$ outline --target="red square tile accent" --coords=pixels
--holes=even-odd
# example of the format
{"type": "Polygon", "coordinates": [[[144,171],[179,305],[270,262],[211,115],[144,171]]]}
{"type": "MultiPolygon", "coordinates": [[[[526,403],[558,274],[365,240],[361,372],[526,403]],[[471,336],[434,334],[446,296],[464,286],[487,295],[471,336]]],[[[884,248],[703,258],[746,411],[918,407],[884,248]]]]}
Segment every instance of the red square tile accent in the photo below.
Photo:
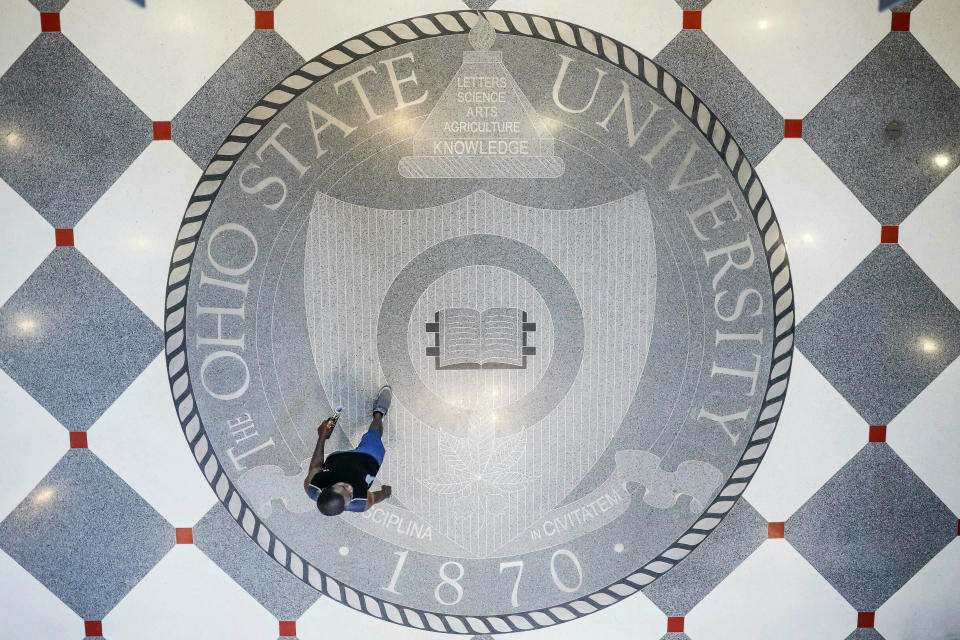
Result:
{"type": "Polygon", "coordinates": [[[683,29],[701,29],[701,11],[689,11],[685,10],[683,13],[683,29]]]}
{"type": "Polygon", "coordinates": [[[102,637],[103,634],[102,629],[102,622],[98,620],[84,620],[85,631],[85,635],[89,637],[102,637]]]}
{"type": "Polygon", "coordinates": [[[69,431],[70,448],[88,448],[87,437],[87,433],[84,431],[69,431]]]}
{"type": "Polygon", "coordinates": [[[858,628],[873,628],[874,624],[875,612],[869,611],[871,612],[858,612],[858,619],[857,624],[858,628]]]}
{"type": "Polygon", "coordinates": [[[910,12],[892,12],[891,29],[893,31],[910,31],[910,12]]]}
{"type": "Polygon", "coordinates": [[[886,431],[887,427],[884,425],[871,425],[869,429],[869,442],[885,442],[886,438],[886,431]]]}
{"type": "Polygon", "coordinates": [[[179,528],[175,528],[175,535],[177,544],[193,544],[193,536],[191,528],[181,528],[177,527],[179,528]]]}
{"type": "Polygon", "coordinates": [[[171,123],[168,121],[155,121],[153,124],[153,140],[171,140],[172,136],[171,131],[171,123]]]}
{"type": "Polygon", "coordinates": [[[881,228],[881,243],[890,243],[894,244],[898,243],[898,226],[893,226],[883,225],[881,228]]]}
{"type": "Polygon", "coordinates": [[[684,628],[684,617],[674,617],[672,616],[667,618],[667,632],[683,632],[684,628]]]}
{"type": "Polygon", "coordinates": [[[784,532],[785,522],[768,522],[768,538],[772,539],[775,538],[784,538],[784,532]]]}
{"type": "Polygon", "coordinates": [[[802,119],[785,119],[784,138],[802,138],[802,119]]]}
{"type": "Polygon", "coordinates": [[[73,229],[57,228],[55,231],[55,245],[59,247],[69,247],[74,246],[74,238],[73,229]]]}
{"type": "Polygon", "coordinates": [[[296,630],[296,621],[279,621],[279,635],[282,637],[292,637],[297,635],[296,630]]]}
{"type": "Polygon", "coordinates": [[[41,26],[41,30],[44,32],[61,32],[59,13],[51,12],[40,12],[41,26]]]}
{"type": "Polygon", "coordinates": [[[274,15],[273,11],[255,11],[255,28],[263,30],[274,28],[274,15]]]}

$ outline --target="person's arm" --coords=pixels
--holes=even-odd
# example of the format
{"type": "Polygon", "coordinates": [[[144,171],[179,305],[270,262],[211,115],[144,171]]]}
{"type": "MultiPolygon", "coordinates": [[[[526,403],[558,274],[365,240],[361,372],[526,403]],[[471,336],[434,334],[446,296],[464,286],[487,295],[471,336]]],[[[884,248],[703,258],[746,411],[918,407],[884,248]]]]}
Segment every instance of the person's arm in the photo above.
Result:
{"type": "Polygon", "coordinates": [[[383,485],[379,491],[368,491],[367,496],[367,501],[364,510],[365,511],[369,509],[374,505],[390,497],[392,493],[392,488],[388,485],[383,485]]]}
{"type": "Polygon", "coordinates": [[[329,423],[329,418],[318,427],[318,440],[316,444],[314,452],[310,461],[307,473],[303,484],[305,492],[308,491],[309,483],[312,478],[321,468],[325,457],[324,452],[325,441],[330,437],[333,428],[329,423]]]}

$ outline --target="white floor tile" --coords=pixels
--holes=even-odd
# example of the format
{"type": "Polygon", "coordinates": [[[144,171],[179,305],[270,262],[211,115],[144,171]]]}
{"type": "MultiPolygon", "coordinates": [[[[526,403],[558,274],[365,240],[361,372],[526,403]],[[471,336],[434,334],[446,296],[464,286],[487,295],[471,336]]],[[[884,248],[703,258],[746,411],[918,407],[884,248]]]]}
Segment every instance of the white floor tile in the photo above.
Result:
{"type": "Polygon", "coordinates": [[[279,632],[278,621],[194,545],[177,545],[139,582],[103,620],[104,636],[113,640],[164,640],[194,638],[206,640],[245,640],[276,638],[279,632]]]}
{"type": "Polygon", "coordinates": [[[714,0],[702,11],[703,30],[785,118],[803,118],[890,30],[891,19],[888,12],[879,13],[875,2],[838,2],[831,0],[714,0]]]}
{"type": "Polygon", "coordinates": [[[958,410],[957,392],[960,388],[960,358],[949,366],[911,403],[889,423],[887,430],[887,442],[940,499],[955,513],[960,514],[960,414],[958,410]]]}
{"type": "MultiPolygon", "coordinates": [[[[954,304],[960,306],[960,222],[960,212],[957,207],[960,202],[960,170],[955,169],[904,221],[899,227],[899,243],[954,304]]],[[[952,159],[955,165],[960,158],[952,159]]]]}
{"type": "Polygon", "coordinates": [[[4,74],[41,31],[39,11],[26,0],[3,0],[0,9],[2,16],[0,23],[0,77],[4,74]]]}
{"type": "Polygon", "coordinates": [[[315,0],[285,0],[275,11],[274,28],[304,59],[310,59],[336,44],[372,29],[407,18],[430,13],[469,10],[463,3],[444,0],[406,0],[402,3],[391,0],[364,0],[362,10],[357,11],[357,5],[345,2],[335,3],[322,3],[315,0]]]}
{"type": "Polygon", "coordinates": [[[88,447],[175,527],[192,527],[213,505],[217,500],[190,452],[174,410],[167,378],[164,357],[161,353],[88,431],[88,447]]]}
{"type": "Polygon", "coordinates": [[[771,444],[760,467],[744,493],[745,497],[766,520],[777,522],[785,521],[868,442],[868,425],[862,418],[799,351],[795,350],[786,402],[771,444]]]}
{"type": "Polygon", "coordinates": [[[843,640],[856,627],[857,613],[807,561],[782,538],[765,542],[685,617],[685,633],[694,640],[727,640],[743,638],[753,640],[843,640]]]}
{"type": "Polygon", "coordinates": [[[657,55],[682,29],[682,11],[674,0],[602,0],[591,2],[579,0],[499,0],[492,6],[494,10],[519,11],[549,16],[591,29],[622,42],[651,58],[657,55]]]}
{"type": "Polygon", "coordinates": [[[139,107],[154,121],[170,121],[254,29],[254,12],[244,0],[166,0],[146,3],[146,9],[128,1],[100,0],[68,3],[61,13],[61,27],[64,34],[139,107]]]}
{"type": "Polygon", "coordinates": [[[793,280],[796,317],[798,323],[880,243],[880,224],[803,140],[785,139],[756,168],[772,204],[786,242],[793,280]]]}
{"type": "Polygon", "coordinates": [[[84,623],[82,619],[30,574],[5,553],[0,550],[0,603],[2,603],[2,615],[0,615],[0,637],[11,639],[50,640],[77,639],[84,637],[84,623]]]}
{"type": "Polygon", "coordinates": [[[171,251],[189,198],[202,171],[171,141],[159,141],[149,145],[144,151],[97,202],[75,227],[75,246],[157,324],[163,326],[165,294],[171,251]]]}
{"type": "MultiPolygon", "coordinates": [[[[43,218],[8,185],[0,179],[0,228],[4,229],[0,237],[0,307],[18,289],[55,246],[55,239],[53,227],[43,218]]],[[[18,136],[13,132],[0,141],[0,145],[20,145],[28,142],[10,136],[18,136]]]]}
{"type": "Polygon", "coordinates": [[[886,640],[911,640],[921,638],[955,638],[960,628],[960,557],[960,537],[949,544],[895,594],[877,610],[875,617],[875,627],[886,640]]]}
{"type": "Polygon", "coordinates": [[[960,32],[960,4],[954,0],[924,0],[911,14],[910,30],[917,39],[954,81],[960,85],[960,46],[958,46],[958,32],[960,32]]]}
{"type": "MultiPolygon", "coordinates": [[[[0,483],[0,520],[4,519],[34,488],[69,449],[69,436],[67,430],[4,372],[0,370],[0,447],[0,467],[3,479],[0,483]]],[[[38,496],[48,495],[41,491],[38,496]]]]}

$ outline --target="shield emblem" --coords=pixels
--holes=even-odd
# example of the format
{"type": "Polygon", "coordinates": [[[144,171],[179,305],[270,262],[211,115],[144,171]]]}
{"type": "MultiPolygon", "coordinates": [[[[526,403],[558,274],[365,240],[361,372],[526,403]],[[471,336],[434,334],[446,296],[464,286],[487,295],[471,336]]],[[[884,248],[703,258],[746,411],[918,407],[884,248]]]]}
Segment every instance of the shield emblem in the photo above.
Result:
{"type": "MultiPolygon", "coordinates": [[[[370,412],[372,396],[381,384],[391,384],[395,393],[384,437],[387,454],[378,479],[394,488],[392,500],[347,521],[373,535],[419,547],[425,552],[466,557],[493,557],[517,553],[527,527],[568,497],[599,459],[619,427],[639,385],[648,350],[656,295],[656,259],[649,205],[642,190],[598,206],[560,211],[519,205],[480,190],[452,203],[418,210],[383,210],[350,204],[318,192],[309,219],[304,268],[307,325],[318,376],[330,403],[360,424],[370,412]]],[[[355,445],[363,433],[359,427],[350,436],[355,445]]]]}

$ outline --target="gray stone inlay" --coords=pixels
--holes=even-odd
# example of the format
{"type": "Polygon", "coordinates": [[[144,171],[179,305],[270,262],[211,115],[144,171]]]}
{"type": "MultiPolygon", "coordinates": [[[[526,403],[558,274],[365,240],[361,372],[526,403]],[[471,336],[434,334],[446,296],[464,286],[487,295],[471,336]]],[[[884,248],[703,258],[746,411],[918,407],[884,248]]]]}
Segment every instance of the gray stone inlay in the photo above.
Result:
{"type": "Polygon", "coordinates": [[[18,143],[0,145],[0,176],[55,227],[71,228],[146,147],[152,136],[152,122],[123,94],[61,33],[45,33],[36,39],[0,80],[0,139],[9,140],[13,134],[18,143]]]}
{"type": "Polygon", "coordinates": [[[252,105],[288,74],[303,63],[303,58],[274,30],[254,30],[246,40],[177,114],[171,123],[172,139],[198,166],[205,167],[233,127],[246,113],[252,105]]]}
{"type": "Polygon", "coordinates": [[[89,450],[76,449],[69,451],[0,525],[0,547],[84,619],[100,620],[123,598],[172,547],[175,541],[173,527],[89,450]]]}
{"type": "Polygon", "coordinates": [[[0,309],[0,367],[69,430],[86,430],[99,417],[156,356],[162,348],[162,331],[78,251],[72,248],[59,248],[54,250],[28,279],[0,309]]]}
{"type": "Polygon", "coordinates": [[[249,5],[256,10],[273,10],[284,0],[246,0],[249,5]]]}
{"type": "Polygon", "coordinates": [[[644,589],[643,593],[668,616],[684,616],[751,554],[767,538],[767,523],[746,500],[739,500],[715,532],[675,568],[644,589]]]}
{"type": "Polygon", "coordinates": [[[891,9],[891,11],[896,12],[909,12],[915,9],[923,0],[904,0],[891,9]]]}
{"type": "Polygon", "coordinates": [[[712,0],[675,0],[680,7],[684,10],[701,10],[705,8],[712,0]]]}
{"type": "Polygon", "coordinates": [[[803,120],[803,138],[882,224],[895,225],[903,221],[924,198],[956,168],[960,154],[960,89],[909,32],[890,32],[803,120]],[[892,119],[902,122],[902,135],[896,140],[889,140],[884,129],[892,119]],[[939,154],[950,157],[946,167],[939,167],[934,160],[939,154]]]}
{"type": "Polygon", "coordinates": [[[797,346],[825,377],[870,424],[887,424],[960,354],[960,312],[898,245],[880,245],[823,300],[797,327],[797,346]]]}
{"type": "Polygon", "coordinates": [[[193,527],[194,544],[199,548],[279,620],[297,620],[320,596],[317,590],[298,579],[263,552],[255,542],[238,526],[233,518],[219,502],[193,527]]]}
{"type": "Polygon", "coordinates": [[[780,114],[739,70],[701,30],[682,30],[654,59],[678,79],[691,88],[718,116],[734,137],[752,163],[756,165],[783,139],[784,119],[780,114]]]}
{"type": "Polygon", "coordinates": [[[666,572],[710,534],[728,512],[766,447],[786,384],[793,329],[789,280],[778,227],[752,168],[705,104],[649,60],[585,30],[520,14],[485,13],[498,30],[471,30],[478,14],[462,10],[383,28],[395,34],[451,29],[457,36],[412,39],[396,49],[361,55],[363,68],[402,63],[396,72],[418,78],[397,94],[384,74],[367,77],[363,92],[336,90],[351,82],[351,64],[329,71],[395,35],[370,33],[305,65],[256,108],[219,152],[224,159],[210,167],[190,206],[170,277],[168,363],[184,431],[208,479],[246,533],[295,575],[334,598],[379,617],[391,616],[381,590],[404,608],[402,623],[461,633],[493,633],[548,625],[610,605],[666,572]],[[345,410],[330,449],[350,448],[360,440],[377,386],[393,383],[396,397],[384,430],[387,455],[378,479],[394,486],[394,497],[364,514],[325,519],[302,493],[302,472],[314,440],[317,416],[337,405],[345,410]],[[196,306],[246,309],[225,319],[236,351],[213,353],[207,340],[215,318],[196,306]],[[453,602],[430,586],[437,574],[462,570],[463,597],[453,602]],[[514,557],[527,564],[515,597],[497,564],[514,557]],[[284,178],[252,188],[239,172],[257,155],[257,174],[284,178]],[[196,280],[212,270],[242,281],[212,287],[196,280]],[[523,323],[527,354],[505,330],[523,323]],[[259,158],[269,136],[281,136],[273,151],[259,158]],[[545,39],[518,36],[529,26],[545,39]],[[649,121],[637,130],[638,117],[652,109],[649,121]],[[318,139],[317,117],[330,123],[318,139]],[[646,357],[658,365],[647,375],[646,357]]]}
{"type": "Polygon", "coordinates": [[[885,640],[883,636],[873,628],[856,628],[851,634],[846,637],[846,640],[885,640]]]}
{"type": "Polygon", "coordinates": [[[29,0],[40,12],[59,12],[70,0],[29,0]]]}
{"type": "Polygon", "coordinates": [[[957,537],[957,518],[942,502],[885,443],[869,443],[836,474],[802,507],[785,524],[786,538],[857,611],[875,611],[937,553],[957,537]]]}

